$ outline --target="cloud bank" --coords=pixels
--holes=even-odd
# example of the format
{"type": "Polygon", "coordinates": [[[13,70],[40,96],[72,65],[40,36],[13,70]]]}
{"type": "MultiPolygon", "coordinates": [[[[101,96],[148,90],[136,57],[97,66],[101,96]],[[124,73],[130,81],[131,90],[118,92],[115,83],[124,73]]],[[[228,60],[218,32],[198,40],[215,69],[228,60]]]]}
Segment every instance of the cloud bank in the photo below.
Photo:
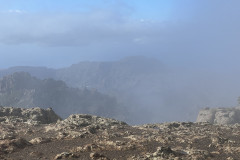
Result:
{"type": "Polygon", "coordinates": [[[227,1],[223,0],[219,1],[215,0],[209,1],[205,0],[197,1],[184,0],[180,2],[175,0],[171,0],[172,7],[170,16],[168,20],[163,21],[156,19],[161,15],[154,15],[155,17],[142,18],[134,15],[135,10],[134,6],[118,1],[114,3],[108,3],[107,7],[92,8],[83,12],[59,12],[31,12],[19,10],[12,10],[0,13],[0,44],[4,46],[18,47],[22,45],[31,45],[33,49],[50,50],[64,54],[61,48],[66,47],[71,51],[75,50],[82,54],[88,54],[92,55],[102,54],[102,57],[116,57],[140,54],[164,59],[169,63],[176,64],[183,63],[183,65],[200,65],[202,68],[202,63],[212,64],[213,68],[217,63],[223,63],[227,64],[230,62],[236,63],[240,49],[239,45],[240,39],[239,23],[240,9],[239,11],[240,2],[236,0],[227,1]]]}

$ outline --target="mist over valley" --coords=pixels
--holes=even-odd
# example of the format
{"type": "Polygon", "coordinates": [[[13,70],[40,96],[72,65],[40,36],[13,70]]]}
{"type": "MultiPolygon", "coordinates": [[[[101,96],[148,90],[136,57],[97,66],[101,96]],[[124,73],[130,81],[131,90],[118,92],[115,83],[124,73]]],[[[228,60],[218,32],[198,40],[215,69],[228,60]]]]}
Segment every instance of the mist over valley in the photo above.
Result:
{"type": "Polygon", "coordinates": [[[198,113],[201,108],[208,107],[232,107],[237,105],[238,90],[234,87],[238,84],[236,80],[232,81],[227,79],[216,73],[195,71],[191,69],[185,70],[178,68],[174,68],[161,62],[161,60],[139,56],[127,57],[118,61],[108,61],[104,62],[92,61],[86,61],[77,63],[65,68],[54,69],[43,67],[13,67],[1,70],[0,75],[2,78],[1,83],[9,83],[21,87],[21,91],[17,88],[6,88],[6,90],[1,89],[1,106],[29,107],[53,107],[59,115],[65,117],[76,112],[81,113],[86,113],[115,118],[125,121],[131,124],[141,124],[158,122],[177,121],[195,121],[198,113]],[[10,92],[9,89],[18,92],[25,92],[19,94],[25,96],[14,98],[17,100],[6,100],[7,96],[13,97],[15,93],[10,92]],[[38,79],[32,80],[35,79],[26,73],[25,80],[22,72],[27,72],[38,79]],[[18,74],[14,72],[19,72],[20,80],[18,83],[18,74]],[[21,81],[26,82],[30,81],[32,83],[27,83],[21,84],[21,81]],[[104,94],[101,101],[100,94],[104,94]],[[4,76],[10,76],[13,80],[4,76]],[[78,97],[79,93],[83,98],[78,97]],[[223,84],[229,84],[227,87],[223,84]],[[47,80],[50,78],[55,80],[47,80]]]}

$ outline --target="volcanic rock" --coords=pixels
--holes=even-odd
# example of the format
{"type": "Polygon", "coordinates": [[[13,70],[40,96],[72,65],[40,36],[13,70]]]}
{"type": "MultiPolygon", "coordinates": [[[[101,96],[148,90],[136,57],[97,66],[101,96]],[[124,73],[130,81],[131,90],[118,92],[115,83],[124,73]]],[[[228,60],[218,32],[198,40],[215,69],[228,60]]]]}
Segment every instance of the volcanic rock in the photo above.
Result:
{"type": "MultiPolygon", "coordinates": [[[[137,126],[131,126],[123,122],[113,119],[84,114],[75,114],[70,116],[64,120],[58,120],[54,123],[45,123],[45,121],[39,121],[37,126],[30,123],[26,123],[26,118],[21,116],[24,109],[17,109],[21,114],[14,111],[4,112],[5,117],[12,117],[12,121],[2,121],[0,124],[0,159],[9,160],[18,160],[22,159],[26,160],[45,159],[67,159],[72,160],[76,159],[81,160],[106,160],[110,159],[133,160],[227,160],[237,160],[240,156],[240,124],[228,125],[222,125],[203,122],[194,123],[192,122],[172,122],[157,124],[149,124],[137,126]]],[[[31,116],[26,116],[30,118],[31,116]]]]}
{"type": "Polygon", "coordinates": [[[55,123],[59,120],[61,120],[61,118],[57,115],[55,113],[51,108],[46,109],[36,108],[22,108],[4,107],[0,107],[0,121],[1,123],[6,122],[4,123],[13,122],[11,123],[23,122],[31,124],[44,124],[55,123]]]}
{"type": "Polygon", "coordinates": [[[214,124],[220,124],[224,125],[231,124],[240,123],[240,108],[238,107],[234,107],[236,108],[207,108],[200,110],[200,111],[197,118],[197,122],[208,122],[214,124]]]}

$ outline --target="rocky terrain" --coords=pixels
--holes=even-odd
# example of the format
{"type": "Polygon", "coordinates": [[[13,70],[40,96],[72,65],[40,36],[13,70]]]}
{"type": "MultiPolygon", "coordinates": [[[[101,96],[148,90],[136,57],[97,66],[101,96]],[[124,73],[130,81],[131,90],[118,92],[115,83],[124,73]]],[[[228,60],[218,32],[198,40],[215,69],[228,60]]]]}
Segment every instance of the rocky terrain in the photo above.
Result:
{"type": "Polygon", "coordinates": [[[232,108],[205,108],[201,110],[200,111],[197,118],[197,122],[208,122],[214,124],[220,124],[224,125],[240,123],[240,107],[236,107],[232,108]]]}
{"type": "Polygon", "coordinates": [[[0,107],[0,159],[7,160],[40,160],[38,159],[53,160],[59,159],[78,160],[161,160],[237,160],[240,156],[240,124],[230,125],[220,125],[203,122],[196,123],[188,122],[176,122],[156,124],[149,124],[138,126],[131,126],[123,122],[107,118],[84,114],[74,114],[63,120],[56,115],[51,109],[44,109],[36,108],[26,109],[6,107],[0,107]]]}

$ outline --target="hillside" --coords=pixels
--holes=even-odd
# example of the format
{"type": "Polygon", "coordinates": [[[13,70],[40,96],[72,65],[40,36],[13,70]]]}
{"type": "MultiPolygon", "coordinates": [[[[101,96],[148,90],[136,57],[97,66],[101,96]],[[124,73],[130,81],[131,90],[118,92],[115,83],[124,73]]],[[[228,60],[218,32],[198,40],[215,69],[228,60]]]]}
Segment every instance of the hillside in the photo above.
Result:
{"type": "MultiPolygon", "coordinates": [[[[0,81],[0,106],[8,106],[29,108],[30,107],[52,107],[60,116],[64,117],[68,116],[73,113],[79,113],[94,114],[109,117],[114,117],[123,118],[123,112],[120,110],[124,108],[119,107],[115,98],[102,94],[95,90],[83,89],[77,89],[68,87],[63,81],[58,81],[51,79],[47,79],[41,80],[35,77],[32,77],[29,73],[23,72],[17,72],[13,74],[3,77],[0,81]]],[[[124,114],[127,115],[127,113],[124,114]]]]}
{"type": "Polygon", "coordinates": [[[113,92],[114,90],[123,91],[127,89],[134,92],[135,91],[130,89],[135,89],[147,81],[151,84],[151,76],[156,76],[157,73],[163,75],[164,71],[165,71],[163,65],[157,60],[152,59],[144,57],[129,57],[122,60],[113,62],[82,62],[73,65],[67,68],[57,70],[56,74],[56,78],[66,81],[69,85],[74,86],[79,88],[87,86],[91,88],[97,88],[102,91],[107,92],[113,92]]]}
{"type": "Polygon", "coordinates": [[[15,67],[3,70],[0,70],[0,76],[11,74],[17,71],[22,71],[27,72],[36,77],[42,79],[47,78],[51,78],[64,81],[68,86],[81,89],[87,88],[91,90],[97,90],[100,92],[110,96],[116,97],[117,102],[126,108],[128,108],[128,110],[131,115],[127,122],[137,124],[159,120],[159,115],[163,121],[171,120],[166,116],[166,112],[173,112],[164,104],[163,99],[166,93],[166,89],[167,85],[165,85],[167,77],[166,75],[167,69],[157,60],[144,57],[129,57],[119,61],[105,62],[81,62],[65,68],[59,69],[50,69],[42,67],[15,67]],[[145,116],[142,116],[143,112],[145,116]]]}
{"type": "Polygon", "coordinates": [[[54,78],[55,76],[56,70],[54,69],[43,67],[24,66],[14,66],[16,67],[7,68],[9,69],[4,69],[0,70],[0,78],[1,78],[8,75],[12,74],[16,72],[25,72],[29,73],[33,76],[41,79],[54,78]]]}

